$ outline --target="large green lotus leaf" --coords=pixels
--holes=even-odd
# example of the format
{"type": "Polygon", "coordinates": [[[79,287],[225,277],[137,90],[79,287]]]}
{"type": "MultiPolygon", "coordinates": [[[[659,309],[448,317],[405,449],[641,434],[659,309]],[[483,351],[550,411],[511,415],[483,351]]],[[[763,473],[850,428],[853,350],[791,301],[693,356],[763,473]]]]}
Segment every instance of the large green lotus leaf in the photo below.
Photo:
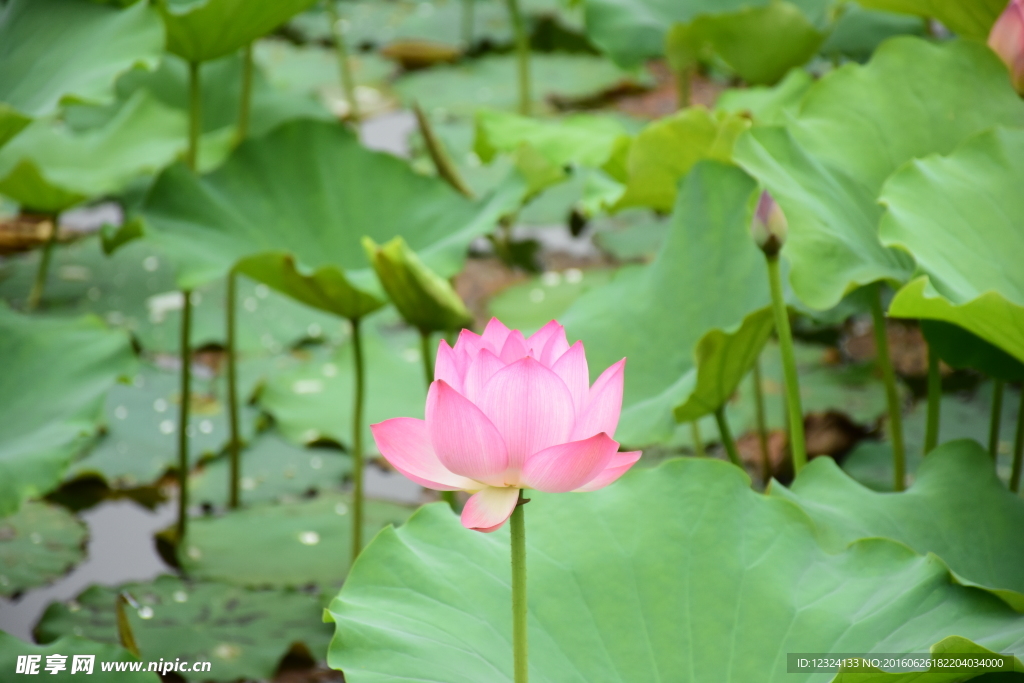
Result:
{"type": "Polygon", "coordinates": [[[158,6],[163,17],[167,33],[167,50],[191,62],[203,62],[227,55],[270,32],[298,13],[312,5],[316,0],[276,0],[272,2],[252,2],[248,0],[160,0],[158,6]]]}
{"type": "MultiPolygon", "coordinates": [[[[531,679],[539,682],[630,681],[791,681],[786,662],[787,652],[926,652],[951,646],[1011,653],[1024,644],[1024,619],[992,595],[955,584],[946,566],[935,558],[919,556],[902,544],[880,539],[862,541],[837,554],[830,554],[817,542],[815,525],[796,505],[752,492],[749,478],[731,464],[709,459],[675,459],[655,469],[629,473],[619,482],[594,494],[532,494],[526,514],[531,679]]],[[[327,660],[353,683],[406,679],[450,683],[512,680],[509,557],[509,533],[504,529],[489,535],[468,533],[446,508],[430,504],[399,529],[385,529],[361,555],[329,611],[337,627],[327,660]]],[[[920,681],[919,674],[889,674],[871,680],[898,682],[920,681]]],[[[956,672],[927,678],[936,681],[963,680],[956,672]]],[[[830,681],[833,674],[799,677],[799,681],[830,681]]]]}
{"type": "Polygon", "coordinates": [[[846,3],[840,15],[820,50],[822,55],[834,59],[845,57],[862,62],[868,60],[874,52],[885,40],[900,35],[911,35],[924,36],[927,32],[927,24],[921,18],[884,11],[865,9],[862,4],[846,3]]]}
{"type": "Polygon", "coordinates": [[[746,88],[733,88],[723,91],[715,103],[715,110],[739,114],[743,113],[761,125],[780,125],[786,122],[791,113],[795,113],[808,89],[813,85],[815,79],[804,69],[792,69],[784,79],[774,86],[757,86],[746,88]]]}
{"type": "MultiPolygon", "coordinates": [[[[719,15],[740,14],[753,8],[762,8],[776,3],[762,0],[585,0],[585,18],[588,36],[598,47],[618,63],[628,67],[637,66],[649,58],[663,57],[667,34],[673,26],[692,22],[700,17],[715,17],[719,15]]],[[[798,0],[791,4],[800,9],[809,23],[815,27],[824,23],[829,3],[818,0],[798,0]]],[[[756,42],[759,38],[771,37],[755,32],[745,36],[748,41],[756,42]]]]}
{"type": "Polygon", "coordinates": [[[78,101],[104,101],[112,98],[114,81],[119,74],[137,65],[154,68],[163,46],[163,33],[158,14],[143,2],[123,10],[80,0],[11,0],[0,12],[0,71],[5,75],[0,82],[0,146],[28,124],[32,118],[54,114],[63,103],[78,101]]]}
{"type": "MultiPolygon", "coordinates": [[[[273,375],[259,395],[259,405],[272,415],[280,432],[294,442],[309,443],[326,438],[348,446],[351,439],[351,417],[354,373],[351,341],[339,347],[315,350],[309,358],[273,375]]],[[[411,329],[400,325],[392,309],[387,309],[362,323],[363,350],[366,367],[365,401],[363,445],[373,450],[374,444],[369,428],[370,424],[397,416],[422,417],[426,392],[419,335],[411,329]]]]}
{"type": "Polygon", "coordinates": [[[674,411],[675,419],[680,422],[689,422],[714,412],[730,400],[743,379],[747,376],[757,361],[774,327],[774,316],[772,308],[768,307],[747,315],[739,326],[731,330],[711,330],[696,343],[694,368],[689,373],[692,380],[692,391],[674,411]]]}
{"type": "Polygon", "coordinates": [[[990,377],[1012,381],[1024,380],[1024,363],[1014,358],[1001,349],[956,325],[936,320],[921,319],[920,326],[931,351],[937,353],[946,364],[958,369],[969,368],[977,369],[990,377]]]}
{"type": "Polygon", "coordinates": [[[350,132],[335,124],[299,121],[285,124],[264,137],[244,142],[219,170],[199,178],[182,166],[173,166],[160,176],[142,210],[153,237],[179,266],[179,284],[186,289],[221,277],[237,264],[244,273],[308,304],[346,317],[360,317],[382,305],[369,271],[358,281],[346,277],[346,272],[369,266],[360,241],[365,235],[381,243],[399,234],[443,278],[459,271],[469,241],[493,228],[498,218],[520,199],[521,189],[515,186],[483,202],[468,201],[439,179],[421,177],[396,157],[364,149],[350,132]]]}
{"type": "Polygon", "coordinates": [[[746,118],[736,115],[709,112],[701,107],[693,107],[655,122],[642,130],[629,149],[626,168],[628,178],[625,190],[614,206],[616,210],[637,206],[644,206],[667,212],[675,206],[678,183],[700,159],[730,160],[735,140],[750,124],[746,118]]]}
{"type": "Polygon", "coordinates": [[[69,320],[23,316],[0,304],[0,358],[4,358],[4,370],[0,375],[0,495],[0,515],[6,515],[17,509],[23,500],[44,494],[57,485],[69,462],[96,433],[105,394],[119,377],[132,371],[134,360],[128,338],[123,333],[106,329],[99,320],[91,317],[69,320]]]}
{"type": "MultiPolygon", "coordinates": [[[[1017,157],[1024,152],[1024,131],[997,129],[975,136],[947,157],[935,156],[913,162],[893,175],[884,185],[881,200],[887,208],[879,228],[882,242],[911,252],[920,270],[928,275],[930,288],[956,308],[955,319],[947,318],[1023,360],[1024,356],[1012,341],[1024,327],[1024,280],[1019,275],[1015,256],[1024,250],[1024,237],[1019,228],[1024,212],[1024,204],[1016,189],[1024,175],[1024,163],[1017,157]],[[982,319],[980,314],[993,306],[1003,308],[999,319],[982,319]]],[[[918,307],[925,307],[928,291],[918,288],[918,307]]]]}
{"type": "Polygon", "coordinates": [[[92,586],[70,603],[52,603],[35,629],[36,638],[45,644],[71,632],[104,643],[118,643],[115,609],[116,595],[126,591],[138,604],[138,609],[127,609],[127,616],[140,651],[147,661],[170,660],[211,662],[211,671],[201,674],[182,673],[187,681],[235,681],[239,679],[270,679],[293,644],[304,644],[316,659],[322,658],[330,636],[329,628],[320,623],[322,608],[316,596],[294,591],[254,591],[224,584],[205,582],[187,583],[178,578],[164,575],[149,583],[134,583],[113,587],[92,586]]]}
{"type": "MultiPolygon", "coordinates": [[[[243,449],[240,460],[240,496],[243,504],[296,501],[310,493],[338,486],[351,471],[351,458],[332,448],[306,448],[294,445],[274,434],[260,435],[243,449]]],[[[220,507],[227,506],[230,475],[230,463],[228,457],[220,457],[203,465],[201,469],[190,477],[190,499],[198,503],[207,503],[220,507]]]]}
{"type": "MultiPolygon", "coordinates": [[[[87,312],[99,315],[111,326],[129,331],[147,352],[176,354],[179,350],[182,297],[178,294],[172,262],[148,240],[137,240],[123,247],[110,256],[105,256],[95,236],[62,247],[53,252],[49,279],[43,305],[47,312],[57,315],[80,315],[87,312]]],[[[306,338],[316,340],[337,336],[340,326],[336,317],[302,305],[248,278],[240,277],[237,286],[237,349],[246,357],[268,352],[276,353],[306,338]]],[[[226,284],[220,279],[193,292],[192,340],[195,346],[225,343],[226,284]]],[[[35,251],[0,264],[0,298],[19,305],[29,292],[38,268],[39,252],[35,251]]]]}
{"type": "Polygon", "coordinates": [[[888,538],[904,543],[919,553],[935,553],[949,566],[958,582],[993,592],[1021,613],[1024,608],[1024,500],[1008,490],[993,472],[990,457],[980,445],[968,439],[945,443],[925,457],[910,488],[898,494],[877,493],[852,480],[831,458],[815,458],[797,477],[789,489],[773,483],[770,494],[792,501],[804,509],[817,525],[823,544],[833,552],[839,552],[848,544],[862,538],[888,538]]]}
{"type": "Polygon", "coordinates": [[[0,595],[18,595],[27,589],[51,583],[66,573],[84,558],[87,532],[84,524],[63,508],[41,502],[29,501],[12,515],[0,518],[0,595]]]}
{"type": "Polygon", "coordinates": [[[622,416],[615,438],[628,445],[642,445],[668,439],[676,428],[672,410],[686,399],[689,381],[683,377],[694,366],[693,350],[699,339],[711,329],[728,329],[739,324],[745,316],[770,302],[764,256],[749,237],[750,200],[757,186],[741,169],[706,160],[697,164],[681,186],[670,233],[661,251],[649,266],[627,266],[619,270],[609,284],[586,291],[561,318],[570,336],[584,341],[593,376],[624,357],[628,358],[622,416]]]}
{"type": "Polygon", "coordinates": [[[187,120],[184,114],[166,106],[147,93],[137,92],[121,106],[116,115],[101,128],[77,133],[62,123],[43,119],[37,120],[0,150],[0,192],[23,205],[37,211],[60,212],[86,199],[118,193],[139,176],[157,173],[182,153],[186,147],[187,120]]]}
{"type": "Polygon", "coordinates": [[[488,313],[498,318],[511,329],[518,329],[528,334],[538,330],[550,321],[561,317],[579,297],[588,291],[606,284],[615,274],[615,270],[603,269],[569,269],[562,272],[550,271],[505,289],[488,301],[488,313]]]}
{"type": "Polygon", "coordinates": [[[677,24],[667,33],[665,50],[668,61],[676,71],[691,68],[699,58],[717,56],[746,82],[753,84],[770,84],[778,82],[792,68],[804,64],[814,56],[825,39],[825,34],[817,29],[797,6],[789,2],[778,1],[757,7],[747,7],[735,12],[700,16],[687,24],[677,24]]]}
{"type": "MultiPolygon", "coordinates": [[[[89,476],[102,478],[111,488],[132,488],[152,484],[169,470],[177,467],[177,424],[180,401],[180,377],[177,371],[161,370],[148,365],[142,365],[130,384],[117,385],[107,394],[106,409],[107,420],[105,432],[86,456],[72,464],[66,476],[71,479],[89,476]]],[[[195,371],[188,432],[191,465],[217,455],[229,441],[228,417],[224,383],[210,378],[208,370],[205,376],[195,371]]],[[[240,435],[246,441],[254,435],[258,409],[243,404],[240,408],[240,435]]],[[[245,401],[253,392],[253,382],[243,375],[239,390],[241,399],[245,401]]]]}
{"type": "Polygon", "coordinates": [[[893,317],[930,319],[948,322],[962,327],[1020,360],[1024,360],[1024,307],[1015,305],[995,291],[989,291],[968,302],[958,305],[948,300],[932,286],[928,276],[922,276],[912,281],[898,291],[890,305],[889,315],[893,317]]]}
{"type": "MultiPolygon", "coordinates": [[[[428,113],[440,110],[459,116],[472,117],[480,108],[515,110],[518,100],[515,55],[489,56],[455,65],[435,67],[429,70],[413,72],[398,79],[393,86],[405,102],[418,102],[428,113]]],[[[564,100],[581,100],[594,97],[623,85],[646,86],[652,82],[648,75],[622,69],[597,56],[585,54],[537,53],[530,58],[533,78],[532,91],[535,110],[550,109],[549,99],[553,97],[564,100]]]]}
{"type": "Polygon", "coordinates": [[[907,161],[933,153],[948,153],[967,137],[997,124],[1024,125],[1024,105],[1009,85],[1004,66],[988,48],[970,41],[953,41],[937,45],[915,38],[896,38],[884,44],[866,66],[849,64],[824,77],[807,92],[800,107],[786,127],[756,127],[738,139],[734,152],[737,161],[770,189],[789,219],[789,236],[784,250],[792,265],[791,281],[795,294],[813,309],[831,308],[851,289],[879,280],[906,281],[911,273],[911,260],[903,253],[883,246],[877,235],[882,209],[876,202],[886,178],[907,161]],[[964,109],[964,100],[976,104],[964,109]]]}
{"type": "MultiPolygon", "coordinates": [[[[339,588],[350,563],[351,541],[350,496],[331,492],[306,501],[255,506],[219,517],[207,517],[194,520],[179,551],[180,564],[190,577],[255,587],[298,587],[310,585],[339,588]]],[[[364,537],[371,538],[385,526],[402,524],[413,510],[409,507],[371,500],[365,504],[363,527],[364,537]]]]}
{"type": "Polygon", "coordinates": [[[593,241],[596,246],[619,261],[650,261],[661,247],[668,233],[669,228],[668,221],[651,210],[633,209],[620,212],[613,216],[596,217],[591,223],[593,231],[593,241]]]}
{"type": "MultiPolygon", "coordinates": [[[[46,676],[46,680],[56,683],[77,683],[86,674],[82,671],[71,674],[73,655],[93,655],[95,658],[92,671],[93,675],[102,674],[101,662],[116,662],[135,663],[139,660],[118,644],[95,642],[72,634],[45,645],[27,643],[0,630],[0,670],[11,673],[17,670],[18,658],[22,656],[39,655],[39,673],[46,676]],[[68,656],[65,670],[52,674],[46,670],[47,655],[62,654],[68,656]]],[[[161,683],[158,673],[142,671],[135,672],[128,670],[115,673],[116,680],[126,683],[161,683]]]]}
{"type": "Polygon", "coordinates": [[[959,0],[857,0],[863,7],[915,15],[926,18],[934,18],[954,32],[964,36],[985,39],[995,21],[1007,4],[1001,0],[974,0],[970,2],[963,2],[959,0]]]}
{"type": "MultiPolygon", "coordinates": [[[[940,422],[939,443],[959,439],[971,439],[982,444],[988,444],[992,407],[993,387],[991,383],[980,384],[970,395],[944,394],[940,404],[940,422]]],[[[889,440],[881,441],[863,441],[842,460],[844,470],[859,482],[876,491],[892,491],[892,467],[893,459],[889,440]]],[[[926,458],[922,458],[927,418],[927,403],[920,400],[904,417],[903,423],[909,480],[914,481],[917,469],[926,458]]],[[[1009,478],[1012,446],[1019,408],[1018,392],[1011,388],[1006,388],[1000,419],[1001,430],[998,441],[999,460],[995,471],[1004,480],[1009,478]]],[[[987,468],[992,469],[991,461],[987,468]]]]}

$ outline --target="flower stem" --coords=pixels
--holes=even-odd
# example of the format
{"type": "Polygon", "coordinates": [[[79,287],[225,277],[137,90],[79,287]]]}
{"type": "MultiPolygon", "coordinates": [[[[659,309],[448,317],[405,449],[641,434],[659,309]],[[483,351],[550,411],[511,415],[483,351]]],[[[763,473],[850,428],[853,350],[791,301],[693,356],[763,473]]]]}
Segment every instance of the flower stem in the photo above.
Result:
{"type": "Polygon", "coordinates": [[[352,474],[354,482],[351,562],[355,562],[362,548],[363,504],[363,464],[362,433],[364,390],[364,363],[360,325],[360,321],[357,317],[351,321],[355,377],[354,384],[353,424],[351,436],[353,468],[352,474]]]}
{"type": "Polygon", "coordinates": [[[227,276],[226,309],[226,356],[228,392],[230,477],[229,486],[229,508],[234,509],[239,507],[240,454],[240,442],[237,386],[236,297],[237,275],[233,269],[227,276]]]}
{"type": "Polygon", "coordinates": [[[58,240],[59,232],[59,217],[56,213],[49,216],[50,232],[44,245],[33,284],[26,303],[26,311],[34,311],[41,302],[44,293],[53,251],[58,240]]]}
{"type": "Polygon", "coordinates": [[[881,372],[886,392],[889,417],[889,423],[894,462],[894,491],[901,491],[905,489],[905,456],[902,429],[901,404],[888,346],[885,315],[882,308],[881,297],[881,283],[877,283],[873,286],[875,290],[870,299],[876,350],[876,359],[881,372]]]}
{"type": "Polygon", "coordinates": [[[928,352],[927,417],[924,450],[925,455],[931,452],[938,444],[940,418],[941,386],[941,380],[939,360],[938,354],[929,346],[928,352]]]}
{"type": "Polygon", "coordinates": [[[242,143],[248,135],[251,105],[251,99],[253,68],[253,45],[251,41],[243,50],[243,65],[241,89],[236,135],[236,144],[242,143]]]}
{"type": "Polygon", "coordinates": [[[721,441],[731,462],[742,469],[742,463],[739,457],[724,411],[724,405],[717,407],[714,413],[720,434],[721,441]]]}
{"type": "Polygon", "coordinates": [[[766,420],[760,359],[755,361],[752,371],[752,379],[754,386],[754,393],[756,413],[756,423],[762,462],[762,483],[767,486],[771,476],[771,466],[768,442],[767,425],[766,420]]]}
{"type": "Polygon", "coordinates": [[[436,134],[428,118],[418,103],[413,103],[412,109],[416,118],[419,131],[440,178],[446,181],[454,189],[467,198],[474,199],[474,194],[464,180],[441,141],[436,134]]]}
{"type": "Polygon", "coordinates": [[[177,544],[183,543],[187,530],[188,490],[189,458],[188,433],[191,393],[191,351],[190,344],[192,309],[190,290],[183,290],[182,319],[180,333],[180,357],[181,361],[178,436],[178,469],[177,476],[179,485],[177,530],[176,539],[177,544]]]}
{"type": "Polygon", "coordinates": [[[530,51],[529,38],[527,34],[517,0],[506,0],[514,30],[517,56],[519,97],[519,113],[524,116],[529,116],[531,112],[531,100],[530,51]]]}
{"type": "Polygon", "coordinates": [[[511,538],[513,636],[514,683],[528,683],[527,593],[525,527],[523,493],[520,489],[519,501],[510,518],[511,538]]]}
{"type": "Polygon", "coordinates": [[[691,105],[691,66],[686,66],[680,68],[675,71],[677,98],[677,108],[681,110],[685,109],[691,105]]]}
{"type": "Polygon", "coordinates": [[[790,447],[795,473],[799,473],[807,461],[802,409],[792,333],[790,327],[788,311],[784,298],[780,273],[778,254],[766,256],[777,334],[779,339],[785,383],[787,412],[790,428],[790,447]]]}
{"type": "Polygon", "coordinates": [[[434,371],[430,352],[431,348],[430,337],[430,331],[420,330],[421,353],[427,388],[429,390],[430,386],[434,379],[434,371]]]}
{"type": "Polygon", "coordinates": [[[198,148],[201,126],[201,103],[200,62],[189,62],[189,110],[190,114],[188,136],[188,144],[186,160],[190,169],[195,171],[198,163],[198,148]]]}
{"type": "Polygon", "coordinates": [[[335,48],[342,88],[349,106],[349,118],[356,123],[361,119],[356,93],[355,82],[351,68],[346,40],[336,5],[336,0],[327,0],[328,15],[331,23],[331,31],[335,44],[335,48]]]}
{"type": "Polygon", "coordinates": [[[1022,472],[1022,468],[1024,468],[1024,387],[1020,394],[1020,404],[1016,428],[1014,444],[1014,453],[1009,485],[1010,490],[1016,493],[1019,491],[1022,472]]]}
{"type": "Polygon", "coordinates": [[[462,0],[462,40],[465,51],[470,51],[473,46],[473,42],[475,18],[474,16],[476,0],[462,0]]]}
{"type": "Polygon", "coordinates": [[[998,448],[1001,424],[1002,407],[1004,392],[1004,380],[997,378],[994,382],[991,410],[988,449],[993,461],[997,460],[998,454],[998,448]]]}
{"type": "Polygon", "coordinates": [[[706,452],[704,446],[697,419],[690,422],[691,430],[691,435],[693,443],[694,453],[696,457],[706,457],[706,452]]]}

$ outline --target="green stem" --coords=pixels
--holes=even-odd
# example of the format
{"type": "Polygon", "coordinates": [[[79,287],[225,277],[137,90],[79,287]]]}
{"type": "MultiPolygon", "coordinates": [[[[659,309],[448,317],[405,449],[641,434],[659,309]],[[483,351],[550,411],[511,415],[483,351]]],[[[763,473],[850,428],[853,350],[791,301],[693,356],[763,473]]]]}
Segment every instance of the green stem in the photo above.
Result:
{"type": "Polygon", "coordinates": [[[196,171],[198,160],[198,149],[201,126],[201,95],[200,62],[189,62],[189,122],[187,155],[186,160],[190,169],[196,171]]]}
{"type": "Polygon", "coordinates": [[[894,371],[889,351],[886,327],[886,321],[881,302],[881,283],[874,284],[875,291],[870,298],[874,335],[876,346],[876,357],[886,390],[894,464],[894,491],[901,491],[905,489],[905,457],[902,428],[901,404],[894,371]]]}
{"type": "Polygon", "coordinates": [[[462,0],[462,40],[464,48],[467,52],[472,49],[473,45],[474,26],[475,20],[474,14],[475,12],[475,0],[462,0]]]}
{"type": "Polygon", "coordinates": [[[229,413],[229,448],[230,462],[229,507],[234,509],[239,507],[240,453],[239,417],[237,389],[236,298],[237,275],[233,269],[227,276],[227,287],[226,328],[227,347],[226,351],[229,413]]]}
{"type": "Polygon", "coordinates": [[[362,435],[364,388],[364,364],[360,324],[360,319],[352,319],[352,334],[354,367],[355,371],[352,442],[353,477],[354,481],[352,543],[351,562],[355,561],[362,549],[363,501],[363,464],[362,435]]]}
{"type": "Polygon", "coordinates": [[[760,358],[755,361],[752,371],[752,379],[754,386],[754,394],[756,414],[756,422],[762,463],[762,483],[767,486],[771,476],[771,466],[768,439],[767,424],[765,412],[762,375],[761,376],[760,358]]]}
{"type": "Polygon", "coordinates": [[[1004,380],[997,378],[994,382],[990,421],[988,450],[990,455],[994,461],[998,459],[998,449],[1001,423],[1002,407],[1004,392],[1004,380]]]}
{"type": "Polygon", "coordinates": [[[528,683],[528,652],[526,555],[524,511],[525,503],[522,490],[520,490],[519,501],[510,518],[511,541],[512,593],[514,674],[514,683],[528,683]]]}
{"type": "Polygon", "coordinates": [[[527,34],[517,0],[506,0],[514,30],[517,56],[519,97],[519,114],[529,116],[531,112],[531,100],[530,51],[529,38],[527,34]]]}
{"type": "Polygon", "coordinates": [[[691,430],[691,435],[693,443],[694,453],[696,457],[706,457],[706,452],[704,446],[697,419],[690,422],[691,430]]]}
{"type": "Polygon", "coordinates": [[[34,311],[41,303],[44,293],[53,251],[59,236],[59,214],[51,214],[49,218],[51,229],[43,248],[33,284],[26,302],[26,311],[34,311]]]}
{"type": "Polygon", "coordinates": [[[462,177],[433,128],[428,118],[424,113],[418,103],[413,103],[413,109],[420,133],[425,143],[429,154],[440,177],[461,194],[467,198],[474,199],[474,194],[462,177]]]}
{"type": "Polygon", "coordinates": [[[795,473],[799,473],[807,461],[802,409],[793,340],[789,320],[788,309],[784,298],[777,254],[766,256],[777,334],[779,339],[784,375],[786,395],[786,406],[790,430],[790,447],[795,473]]]}
{"type": "Polygon", "coordinates": [[[1024,387],[1022,387],[1020,394],[1020,405],[1019,409],[1014,442],[1014,453],[1009,485],[1010,490],[1017,493],[1019,490],[1022,472],[1022,467],[1024,467],[1024,387]]]}
{"type": "Polygon", "coordinates": [[[328,15],[331,22],[331,31],[335,44],[335,48],[342,88],[349,106],[349,118],[357,123],[361,117],[356,96],[355,80],[351,68],[347,44],[336,5],[336,0],[327,0],[328,15]]]}
{"type": "Polygon", "coordinates": [[[181,361],[180,378],[180,390],[178,436],[178,480],[179,488],[177,530],[176,542],[180,544],[184,540],[187,530],[188,490],[189,457],[188,436],[191,390],[191,352],[190,343],[192,312],[191,295],[190,290],[183,290],[182,322],[180,332],[180,357],[181,361]]]}
{"type": "Polygon", "coordinates": [[[721,441],[731,462],[742,469],[743,465],[738,454],[737,448],[727,421],[724,410],[724,405],[717,407],[714,413],[720,434],[721,441]]]}
{"type": "Polygon", "coordinates": [[[434,370],[432,361],[431,350],[430,331],[420,330],[421,352],[427,388],[429,390],[431,384],[434,380],[434,370]]]}
{"type": "Polygon", "coordinates": [[[251,98],[253,71],[253,44],[249,43],[243,50],[243,66],[241,90],[236,136],[236,144],[241,143],[248,136],[251,105],[251,98]]]}
{"type": "Polygon", "coordinates": [[[941,388],[941,380],[939,358],[937,353],[929,345],[928,354],[927,408],[927,417],[924,450],[925,455],[931,452],[938,444],[940,418],[941,388]]]}
{"type": "Polygon", "coordinates": [[[692,79],[690,66],[678,69],[675,73],[677,96],[677,105],[678,109],[683,110],[690,106],[691,102],[691,89],[692,79]]]}

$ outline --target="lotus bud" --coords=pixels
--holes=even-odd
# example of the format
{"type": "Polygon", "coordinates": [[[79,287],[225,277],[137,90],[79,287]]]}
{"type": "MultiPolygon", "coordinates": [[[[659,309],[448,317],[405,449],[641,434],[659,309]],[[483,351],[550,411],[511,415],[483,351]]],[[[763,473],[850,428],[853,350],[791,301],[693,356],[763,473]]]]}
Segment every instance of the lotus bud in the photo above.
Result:
{"type": "Polygon", "coordinates": [[[988,39],[988,45],[999,56],[1009,69],[1012,83],[1017,92],[1024,94],[1024,0],[1012,0],[993,26],[988,39]]]}
{"type": "Polygon", "coordinates": [[[751,233],[756,243],[763,252],[770,257],[776,256],[787,238],[788,223],[781,209],[768,192],[764,191],[759,198],[751,225],[751,233]]]}

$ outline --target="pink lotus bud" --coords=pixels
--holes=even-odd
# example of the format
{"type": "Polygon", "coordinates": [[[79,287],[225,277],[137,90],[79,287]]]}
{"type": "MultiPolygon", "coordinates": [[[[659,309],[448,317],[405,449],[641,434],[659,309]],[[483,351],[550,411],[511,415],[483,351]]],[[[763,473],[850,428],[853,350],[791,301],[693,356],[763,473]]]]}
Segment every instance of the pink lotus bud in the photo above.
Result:
{"type": "Polygon", "coordinates": [[[641,452],[618,452],[619,445],[613,438],[621,410],[625,358],[604,371],[591,387],[583,342],[569,346],[563,327],[553,320],[528,338],[492,318],[481,337],[464,329],[453,349],[442,340],[436,357],[435,376],[427,397],[426,419],[394,418],[370,427],[381,454],[402,474],[428,488],[445,491],[462,490],[472,493],[460,517],[464,527],[483,532],[496,531],[511,516],[523,487],[548,492],[592,491],[613,483],[639,459],[641,452]]]}
{"type": "Polygon", "coordinates": [[[788,223],[781,209],[769,193],[765,191],[760,196],[751,225],[751,233],[757,245],[769,256],[773,256],[777,254],[786,240],[788,229],[788,223]]]}
{"type": "Polygon", "coordinates": [[[1017,92],[1024,94],[1024,5],[1024,0],[1011,0],[992,28],[988,40],[989,47],[996,52],[1009,69],[1012,83],[1017,92]]]}

